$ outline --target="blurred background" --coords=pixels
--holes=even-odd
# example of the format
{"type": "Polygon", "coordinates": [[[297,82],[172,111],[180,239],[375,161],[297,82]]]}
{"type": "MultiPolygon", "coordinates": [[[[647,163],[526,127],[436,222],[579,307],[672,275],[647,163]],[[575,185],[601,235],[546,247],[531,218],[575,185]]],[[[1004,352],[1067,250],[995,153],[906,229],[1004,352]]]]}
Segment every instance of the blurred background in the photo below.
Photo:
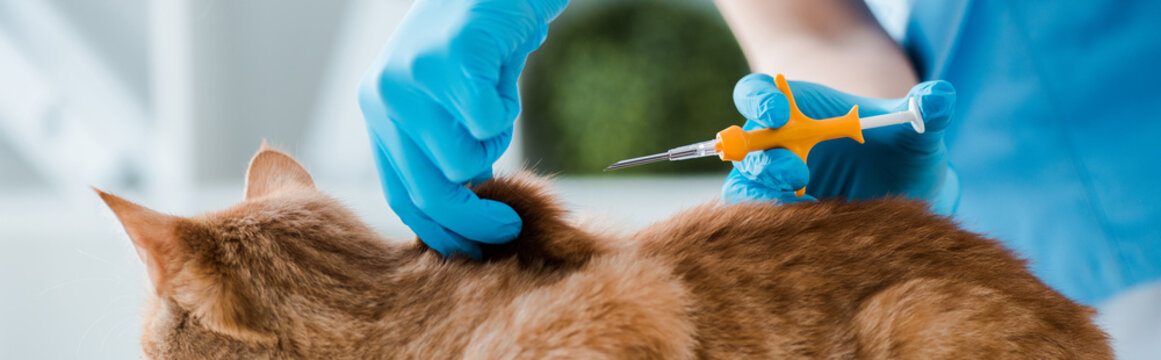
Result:
{"type": "MultiPolygon", "coordinates": [[[[164,212],[183,215],[219,209],[240,201],[246,164],[263,139],[297,157],[312,173],[320,187],[354,207],[363,218],[392,239],[409,239],[414,236],[390,211],[379,187],[355,91],[358,80],[412,2],[399,0],[163,0],[0,0],[0,359],[123,359],[139,357],[140,312],[145,286],[144,270],[117,220],[88,188],[95,186],[164,212]]],[[[572,4],[522,79],[526,112],[517,139],[497,168],[500,173],[527,165],[560,175],[557,191],[578,214],[631,230],[690,206],[717,199],[724,164],[711,161],[601,175],[600,169],[621,158],[637,156],[709,136],[736,118],[730,96],[734,81],[746,73],[745,62],[719,15],[708,1],[585,1],[572,4]],[[650,113],[677,103],[687,103],[680,112],[650,113]],[[644,172],[651,170],[686,175],[662,177],[644,172]],[[673,131],[645,132],[645,128],[669,128],[673,131]],[[686,23],[680,30],[667,24],[686,23]]]]}
{"type": "MultiPolygon", "coordinates": [[[[262,139],[296,156],[312,173],[319,187],[349,204],[367,221],[390,238],[409,239],[414,235],[390,212],[379,188],[354,91],[361,75],[411,4],[402,0],[105,0],[0,0],[0,359],[137,359],[141,300],[145,290],[144,270],[119,224],[88,187],[95,186],[164,212],[185,215],[222,208],[241,200],[244,169],[262,139]]],[[[599,171],[612,162],[706,139],[723,127],[739,122],[730,97],[734,82],[748,72],[742,53],[709,0],[663,1],[575,1],[553,27],[545,47],[534,54],[522,79],[524,110],[514,143],[497,167],[498,174],[525,166],[560,175],[556,188],[574,213],[631,231],[693,205],[717,199],[728,164],[712,161],[663,164],[603,174],[599,171]]],[[[891,34],[899,37],[906,15],[906,0],[868,1],[891,34]]]]}

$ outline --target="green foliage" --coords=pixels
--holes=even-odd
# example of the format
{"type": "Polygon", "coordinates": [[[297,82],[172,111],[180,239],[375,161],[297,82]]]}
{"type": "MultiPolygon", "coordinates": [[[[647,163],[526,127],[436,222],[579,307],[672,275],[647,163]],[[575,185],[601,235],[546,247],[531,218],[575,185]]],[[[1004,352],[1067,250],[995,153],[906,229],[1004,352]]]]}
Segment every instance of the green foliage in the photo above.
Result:
{"type": "MultiPolygon", "coordinates": [[[[575,174],[597,173],[617,160],[660,152],[673,147],[710,139],[722,128],[742,122],[732,102],[732,85],[749,71],[740,50],[728,29],[718,14],[686,2],[651,0],[609,2],[571,15],[569,10],[554,24],[545,45],[532,55],[522,83],[523,109],[522,119],[527,159],[543,170],[575,174]]],[[[722,171],[729,165],[712,158],[623,169],[615,173],[661,173],[722,171]]]]}

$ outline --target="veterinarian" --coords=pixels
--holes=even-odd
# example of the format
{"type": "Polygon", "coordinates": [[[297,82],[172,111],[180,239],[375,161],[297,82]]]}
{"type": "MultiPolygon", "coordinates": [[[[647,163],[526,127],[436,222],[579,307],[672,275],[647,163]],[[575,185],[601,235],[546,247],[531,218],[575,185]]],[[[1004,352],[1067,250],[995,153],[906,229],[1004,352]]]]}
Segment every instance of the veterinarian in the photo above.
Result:
{"type": "MultiPolygon", "coordinates": [[[[1161,72],[1153,66],[1161,57],[1161,40],[1155,24],[1161,12],[1161,1],[1014,2],[1001,0],[915,1],[902,45],[892,41],[860,1],[819,1],[717,0],[718,5],[756,73],[740,80],[733,95],[748,128],[781,126],[787,119],[787,102],[766,74],[781,73],[811,82],[792,82],[800,106],[809,117],[840,116],[857,103],[863,117],[904,109],[907,97],[918,97],[929,132],[917,135],[904,125],[867,131],[867,145],[834,140],[814,148],[809,166],[781,148],[751,155],[729,174],[722,192],[727,202],[758,200],[793,202],[822,197],[869,198],[898,194],[929,200],[937,211],[952,213],[968,227],[1002,240],[1030,260],[1033,271],[1049,284],[1083,303],[1096,304],[1130,288],[1159,283],[1161,262],[1161,191],[1157,191],[1161,100],[1161,72]],[[809,197],[795,198],[791,190],[808,184],[809,197]]],[[[418,0],[365,76],[358,93],[389,205],[429,246],[442,253],[480,256],[479,244],[510,241],[521,231],[521,219],[505,204],[479,199],[461,184],[490,179],[492,165],[508,146],[520,105],[516,82],[528,56],[544,41],[551,21],[565,9],[568,0],[418,0]]]]}

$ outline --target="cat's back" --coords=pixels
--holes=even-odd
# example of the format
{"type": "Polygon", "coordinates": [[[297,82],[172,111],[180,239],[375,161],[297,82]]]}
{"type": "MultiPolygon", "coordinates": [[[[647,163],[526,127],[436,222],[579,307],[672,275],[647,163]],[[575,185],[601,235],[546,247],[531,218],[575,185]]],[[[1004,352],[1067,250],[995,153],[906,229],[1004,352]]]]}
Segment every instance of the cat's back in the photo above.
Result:
{"type": "MultiPolygon", "coordinates": [[[[591,280],[544,293],[564,307],[521,306],[542,309],[552,324],[579,324],[603,344],[667,344],[674,350],[664,357],[739,358],[1112,358],[1105,335],[1090,322],[1092,311],[1065,298],[1036,279],[1019,260],[997,242],[962,229],[949,219],[931,214],[923,203],[898,199],[857,202],[826,201],[775,206],[769,204],[707,205],[691,209],[643,230],[628,239],[597,236],[567,224],[542,185],[512,178],[485,184],[475,189],[480,196],[500,200],[512,206],[524,220],[525,228],[516,241],[484,251],[492,257],[517,259],[526,271],[554,270],[591,280]],[[582,322],[560,321],[558,314],[578,313],[576,309],[598,309],[582,322]],[[607,338],[610,329],[632,329],[644,325],[656,330],[630,332],[607,338]],[[620,309],[623,316],[607,317],[602,309],[620,309]],[[592,298],[563,296],[578,291],[592,298]],[[618,289],[607,293],[592,289],[618,289]]],[[[579,331],[550,332],[541,327],[504,327],[504,334],[579,334],[579,331]]]]}
{"type": "Polygon", "coordinates": [[[952,276],[990,282],[1009,283],[1014,279],[1035,280],[1026,270],[1023,263],[995,241],[961,229],[947,218],[931,214],[922,203],[898,199],[854,202],[827,201],[775,206],[759,203],[746,203],[729,206],[709,204],[683,212],[638,233],[636,239],[647,253],[669,259],[679,266],[677,271],[688,274],[702,270],[726,268],[736,272],[721,274],[727,277],[748,273],[764,274],[763,278],[782,279],[783,275],[812,286],[852,282],[846,285],[864,285],[872,278],[877,282],[889,282],[896,278],[922,275],[931,277],[952,276]]]}
{"type": "Polygon", "coordinates": [[[950,357],[972,348],[971,357],[992,354],[997,356],[1036,353],[1108,355],[1103,333],[1090,323],[1091,310],[1068,300],[1033,277],[1022,262],[995,241],[964,230],[948,219],[931,214],[922,203],[898,199],[862,202],[827,201],[778,206],[766,204],[708,205],[692,209],[640,232],[635,238],[644,254],[664,260],[689,288],[695,304],[702,357],[774,356],[833,357],[893,357],[921,354],[925,357],[950,357]]]}

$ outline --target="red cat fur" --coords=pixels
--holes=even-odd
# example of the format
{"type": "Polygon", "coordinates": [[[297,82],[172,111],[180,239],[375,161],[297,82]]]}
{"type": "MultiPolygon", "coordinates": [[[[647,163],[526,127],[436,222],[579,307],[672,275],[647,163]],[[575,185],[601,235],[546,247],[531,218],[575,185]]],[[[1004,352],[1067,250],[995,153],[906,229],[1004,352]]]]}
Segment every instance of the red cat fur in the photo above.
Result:
{"type": "Polygon", "coordinates": [[[960,229],[948,219],[930,214],[922,204],[900,200],[846,203],[829,201],[783,206],[765,204],[703,205],[626,237],[595,235],[569,224],[540,179],[526,175],[496,179],[473,189],[482,197],[503,201],[515,208],[525,222],[520,237],[508,244],[486,247],[486,260],[446,259],[416,241],[401,243],[382,239],[341,204],[316,189],[308,173],[289,156],[263,147],[250,164],[244,201],[228,209],[189,218],[164,215],[103,192],[98,192],[120,219],[148,269],[154,288],[147,306],[142,343],[146,357],[153,359],[243,359],[646,358],[675,359],[803,358],[934,359],[1003,358],[1111,359],[1106,337],[1089,319],[1094,312],[1060,295],[1030,275],[1022,261],[993,241],[960,229]]]}

